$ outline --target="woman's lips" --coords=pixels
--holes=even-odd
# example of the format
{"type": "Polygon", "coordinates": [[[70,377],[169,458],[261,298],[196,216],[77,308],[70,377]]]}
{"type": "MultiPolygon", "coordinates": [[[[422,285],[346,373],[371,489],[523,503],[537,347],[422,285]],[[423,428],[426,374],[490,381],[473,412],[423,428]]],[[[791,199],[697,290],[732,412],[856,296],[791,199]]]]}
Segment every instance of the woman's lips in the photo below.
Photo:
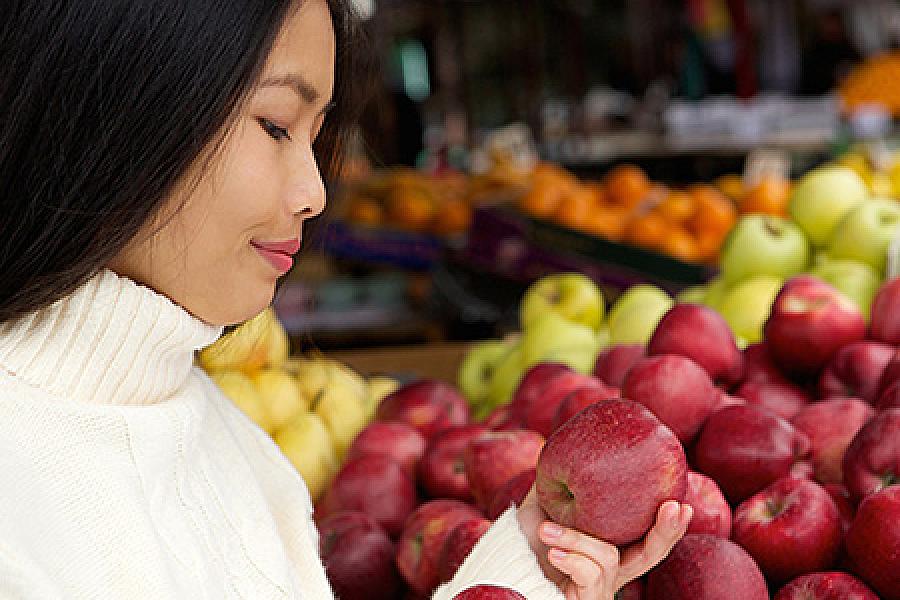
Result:
{"type": "Polygon", "coordinates": [[[251,241],[251,244],[263,258],[273,266],[279,273],[284,274],[292,268],[293,264],[293,260],[292,255],[299,251],[300,244],[299,240],[289,240],[280,242],[261,242],[251,241]]]}

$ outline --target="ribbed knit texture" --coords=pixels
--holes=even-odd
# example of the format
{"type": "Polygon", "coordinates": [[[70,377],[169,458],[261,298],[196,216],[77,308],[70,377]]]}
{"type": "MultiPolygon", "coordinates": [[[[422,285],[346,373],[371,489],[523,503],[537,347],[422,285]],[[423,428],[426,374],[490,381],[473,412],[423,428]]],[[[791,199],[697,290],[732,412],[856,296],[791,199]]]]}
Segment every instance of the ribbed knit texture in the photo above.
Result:
{"type": "MultiPolygon", "coordinates": [[[[41,311],[0,326],[0,598],[16,600],[109,599],[333,599],[319,556],[310,498],[302,480],[271,439],[236,408],[192,361],[194,352],[217,339],[223,328],[203,323],[160,294],[105,269],[70,296],[41,311]]],[[[441,600],[481,581],[510,586],[530,598],[561,598],[557,589],[543,577],[511,511],[491,527],[451,584],[435,596],[441,600]]]]}

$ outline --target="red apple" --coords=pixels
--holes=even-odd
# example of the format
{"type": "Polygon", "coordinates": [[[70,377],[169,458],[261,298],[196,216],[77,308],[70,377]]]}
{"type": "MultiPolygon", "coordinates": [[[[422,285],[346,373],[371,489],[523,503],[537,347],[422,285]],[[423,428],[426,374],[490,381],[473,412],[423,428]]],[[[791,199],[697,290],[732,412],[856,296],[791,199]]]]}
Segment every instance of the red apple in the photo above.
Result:
{"type": "Polygon", "coordinates": [[[324,517],[339,511],[352,510],[364,512],[375,519],[393,538],[401,532],[405,520],[415,507],[417,502],[415,484],[400,465],[385,455],[366,455],[346,462],[337,474],[318,506],[321,516],[324,517]]]}
{"type": "Polygon", "coordinates": [[[896,483],[900,483],[900,408],[893,408],[879,412],[861,428],[848,447],[843,461],[844,481],[852,497],[860,502],[864,497],[896,483]]]}
{"type": "Polygon", "coordinates": [[[409,517],[404,526],[398,545],[396,563],[402,576],[413,591],[419,594],[426,594],[432,591],[440,582],[438,561],[448,535],[459,523],[481,517],[473,507],[455,500],[440,499],[427,502],[418,507],[409,517]]]}
{"type": "Polygon", "coordinates": [[[855,516],[856,509],[850,497],[849,492],[843,484],[835,483],[828,483],[823,486],[832,498],[840,514],[842,533],[846,534],[855,516]]]}
{"type": "Polygon", "coordinates": [[[702,305],[686,303],[677,303],[661,319],[648,343],[647,355],[660,355],[673,354],[689,358],[702,367],[713,381],[729,386],[739,382],[743,375],[743,357],[737,346],[731,329],[725,320],[717,311],[702,305]]]}
{"type": "Polygon", "coordinates": [[[769,317],[763,329],[769,353],[778,365],[789,372],[802,376],[815,376],[827,365],[838,350],[845,345],[864,339],[866,332],[866,320],[857,306],[832,286],[813,276],[799,275],[788,280],[776,297],[769,317]]]}
{"type": "Polygon", "coordinates": [[[784,582],[802,574],[829,569],[834,565],[840,546],[842,536],[839,512],[832,498],[823,487],[813,481],[785,476],[743,502],[735,508],[731,539],[744,548],[755,560],[765,575],[773,582],[784,582]]]}
{"type": "Polygon", "coordinates": [[[396,422],[373,422],[360,432],[349,448],[345,460],[350,460],[364,455],[375,454],[383,454],[392,458],[405,469],[411,477],[415,477],[416,465],[426,450],[426,440],[416,429],[404,423],[396,422]]]}
{"type": "Polygon", "coordinates": [[[772,358],[765,342],[759,342],[748,346],[743,350],[744,360],[744,382],[759,381],[767,382],[771,381],[780,382],[787,382],[788,378],[783,372],[775,363],[772,358]]]}
{"type": "Polygon", "coordinates": [[[862,501],[858,508],[856,516],[846,536],[845,543],[853,570],[885,600],[900,600],[900,485],[893,485],[869,496],[862,501]]]}
{"type": "Polygon", "coordinates": [[[498,490],[491,502],[486,514],[489,519],[494,520],[500,516],[513,504],[517,506],[521,504],[534,484],[536,476],[536,469],[532,468],[522,472],[512,478],[498,490]]]}
{"type": "Polygon", "coordinates": [[[551,384],[546,387],[539,401],[533,402],[530,408],[525,414],[525,426],[545,437],[552,433],[554,426],[554,420],[560,405],[568,395],[577,390],[593,390],[598,397],[605,397],[618,396],[618,391],[611,388],[597,378],[575,372],[559,374],[553,378],[551,384]]]}
{"type": "Polygon", "coordinates": [[[438,570],[441,583],[450,581],[478,541],[491,526],[491,521],[480,517],[464,521],[455,526],[446,538],[438,560],[438,570]]]}
{"type": "Polygon", "coordinates": [[[873,405],[877,397],[879,380],[886,367],[893,357],[895,351],[893,347],[881,343],[869,341],[862,341],[846,345],[839,349],[823,373],[819,381],[819,389],[820,397],[839,396],[858,397],[873,405]]]}
{"type": "Polygon", "coordinates": [[[587,387],[579,388],[569,393],[562,401],[559,405],[553,420],[552,430],[556,429],[580,411],[590,405],[603,400],[621,397],[620,390],[610,387],[605,387],[604,383],[604,388],[594,387],[587,387]]]}
{"type": "Polygon", "coordinates": [[[765,580],[756,563],[739,545],[720,537],[704,534],[688,534],[677,543],[667,558],[649,573],[645,590],[645,600],[768,600],[769,596],[765,580]]]}
{"type": "Polygon", "coordinates": [[[797,413],[791,421],[795,428],[807,435],[810,441],[810,458],[816,479],[823,483],[837,483],[843,480],[842,464],[846,450],[857,433],[874,414],[873,408],[858,398],[834,398],[809,405],[797,413]]]}
{"type": "Polygon", "coordinates": [[[482,434],[471,441],[464,453],[464,466],[477,507],[486,512],[496,493],[513,477],[535,467],[544,442],[543,436],[530,430],[512,430],[508,431],[490,431],[482,434]]]}
{"type": "Polygon", "coordinates": [[[684,451],[674,434],[643,406],[630,400],[615,399],[599,402],[586,408],[553,433],[548,439],[538,461],[536,483],[537,498],[542,508],[552,520],[617,545],[628,544],[642,537],[654,523],[659,506],[666,500],[683,501],[687,482],[687,469],[684,451]]]}
{"type": "Polygon", "coordinates": [[[876,396],[881,396],[887,389],[900,380],[900,350],[897,350],[882,372],[878,384],[878,389],[876,396]]]}
{"type": "Polygon", "coordinates": [[[635,579],[630,582],[620,589],[615,595],[614,600],[643,600],[645,596],[644,593],[645,584],[643,579],[635,579]]]}
{"type": "Polygon", "coordinates": [[[808,395],[801,387],[788,381],[778,381],[774,380],[766,381],[757,380],[744,382],[735,393],[739,397],[744,398],[749,404],[767,408],[779,416],[789,420],[799,411],[813,400],[808,395]]]}
{"type": "Polygon", "coordinates": [[[508,588],[485,584],[481,584],[468,588],[454,596],[453,600],[526,600],[526,598],[514,590],[508,588]]]}
{"type": "Polygon", "coordinates": [[[900,345],[900,277],[894,277],[881,285],[874,299],[871,307],[870,324],[871,337],[875,340],[894,345],[900,345]]]}
{"type": "Polygon", "coordinates": [[[726,539],[730,537],[732,522],[732,512],[720,489],[712,479],[700,473],[689,471],[687,475],[687,487],[684,502],[692,506],[694,513],[686,533],[699,533],[715,535],[726,539]]]}
{"type": "Polygon", "coordinates": [[[511,427],[518,428],[522,425],[517,425],[513,426],[511,422],[510,406],[507,404],[501,404],[493,409],[484,420],[482,424],[489,429],[496,430],[502,430],[511,427]]]}
{"type": "Polygon", "coordinates": [[[463,457],[465,451],[471,441],[488,430],[484,425],[471,424],[446,428],[436,434],[431,440],[425,453],[418,466],[418,482],[431,498],[449,498],[472,503],[473,498],[469,482],[466,476],[463,457]]]}
{"type": "Polygon", "coordinates": [[[806,574],[794,579],[778,591],[773,600],[879,600],[872,590],[858,579],[847,573],[839,571],[830,571],[806,574]]]}
{"type": "Polygon", "coordinates": [[[319,523],[321,555],[328,578],[336,595],[343,600],[391,600],[399,595],[402,584],[394,562],[394,546],[387,534],[373,518],[361,512],[344,512],[333,513],[319,523]]]}
{"type": "Polygon", "coordinates": [[[532,404],[542,397],[544,390],[557,375],[575,372],[565,364],[548,362],[549,363],[540,363],[531,367],[526,371],[513,395],[509,404],[510,409],[509,414],[511,422],[524,427],[526,415],[530,412],[532,404]]]}
{"type": "Polygon", "coordinates": [[[612,387],[620,388],[623,384],[628,371],[634,363],[645,356],[645,347],[641,344],[617,344],[599,353],[595,366],[594,375],[612,387]]]}
{"type": "Polygon", "coordinates": [[[621,392],[623,397],[643,404],[677,435],[679,440],[686,443],[692,440],[710,414],[719,405],[719,394],[706,372],[689,358],[675,355],[657,355],[640,360],[630,369],[621,392]]]}
{"type": "Polygon", "coordinates": [[[743,398],[720,390],[718,396],[718,401],[715,409],[711,412],[715,412],[728,406],[742,405],[746,405],[747,401],[743,398]]]}
{"type": "Polygon", "coordinates": [[[376,418],[380,421],[397,421],[404,422],[414,427],[425,437],[429,438],[438,431],[449,426],[467,424],[470,420],[470,409],[464,397],[452,386],[442,381],[423,379],[402,387],[384,398],[377,409],[376,418]]]}
{"type": "Polygon", "coordinates": [[[806,435],[798,431],[787,421],[765,409],[751,405],[727,407],[713,414],[707,421],[693,449],[694,462],[698,470],[713,479],[732,503],[739,503],[790,472],[793,465],[797,460],[805,457],[809,449],[809,440],[806,435]]]}
{"type": "Polygon", "coordinates": [[[900,381],[897,381],[889,386],[880,396],[875,404],[875,408],[880,411],[895,408],[900,408],[900,381]]]}

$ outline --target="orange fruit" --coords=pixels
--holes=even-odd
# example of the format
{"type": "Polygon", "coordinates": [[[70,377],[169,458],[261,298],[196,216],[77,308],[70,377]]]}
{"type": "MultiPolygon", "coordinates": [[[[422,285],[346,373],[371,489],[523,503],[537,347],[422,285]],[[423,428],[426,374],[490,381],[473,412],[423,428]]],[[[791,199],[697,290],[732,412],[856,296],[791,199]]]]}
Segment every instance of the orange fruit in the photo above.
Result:
{"type": "Polygon", "coordinates": [[[719,177],[714,181],[714,185],[726,196],[736,202],[745,195],[743,179],[742,175],[734,174],[727,174],[719,177]]]}
{"type": "Polygon", "coordinates": [[[769,176],[764,178],[757,184],[750,189],[740,202],[741,213],[760,213],[781,216],[787,215],[787,208],[790,197],[791,185],[789,181],[782,178],[769,176]]]}
{"type": "Polygon", "coordinates": [[[446,200],[438,210],[434,222],[433,231],[440,235],[449,235],[462,233],[468,230],[471,225],[473,216],[473,212],[471,207],[466,201],[455,199],[455,200],[446,200]]]}
{"type": "Polygon", "coordinates": [[[696,213],[689,223],[689,229],[698,237],[707,232],[721,234],[728,233],[737,220],[737,212],[734,203],[712,186],[704,184],[699,184],[691,187],[690,191],[694,197],[697,204],[697,209],[696,213]]]}
{"type": "Polygon", "coordinates": [[[585,187],[581,187],[574,191],[564,196],[554,216],[556,221],[568,227],[583,231],[588,220],[597,207],[596,199],[591,190],[585,187]]]}
{"type": "Polygon", "coordinates": [[[613,241],[618,241],[622,239],[630,219],[630,213],[626,208],[610,205],[600,205],[591,213],[585,225],[586,232],[613,241]]]}
{"type": "Polygon", "coordinates": [[[697,261],[700,257],[698,242],[696,238],[684,228],[678,225],[670,227],[662,243],[661,248],[666,254],[683,261],[692,262],[697,261]]]}
{"type": "Polygon", "coordinates": [[[558,209],[566,191],[566,186],[551,178],[535,179],[530,189],[520,198],[520,206],[529,215],[540,218],[550,218],[558,209]]]}
{"type": "Polygon", "coordinates": [[[626,228],[626,239],[631,243],[649,249],[658,249],[662,246],[663,241],[669,230],[669,227],[665,219],[658,213],[651,211],[643,215],[634,218],[626,228]]]}
{"type": "Polygon", "coordinates": [[[427,230],[430,226],[435,215],[435,208],[431,198],[421,190],[405,186],[394,190],[389,196],[387,203],[389,213],[393,223],[405,229],[419,232],[427,230]]]}
{"type": "Polygon", "coordinates": [[[634,207],[642,202],[650,189],[651,183],[644,172],[636,165],[624,164],[615,167],[608,172],[604,181],[606,190],[612,202],[628,207],[634,207]]]}
{"type": "Polygon", "coordinates": [[[380,203],[371,198],[365,197],[358,197],[353,199],[347,213],[348,220],[355,223],[367,225],[377,225],[383,222],[384,216],[384,211],[380,203]]]}
{"type": "Polygon", "coordinates": [[[658,212],[672,223],[680,224],[685,222],[693,216],[696,210],[696,204],[693,196],[686,192],[682,191],[670,191],[665,198],[656,208],[658,212]]]}

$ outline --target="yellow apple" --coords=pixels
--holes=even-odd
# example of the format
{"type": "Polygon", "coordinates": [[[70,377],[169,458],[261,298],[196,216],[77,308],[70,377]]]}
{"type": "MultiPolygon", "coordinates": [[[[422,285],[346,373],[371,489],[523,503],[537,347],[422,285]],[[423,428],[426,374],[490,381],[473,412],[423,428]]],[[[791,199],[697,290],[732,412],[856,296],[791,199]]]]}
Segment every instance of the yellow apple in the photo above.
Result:
{"type": "Polygon", "coordinates": [[[267,353],[266,364],[270,367],[282,367],[288,359],[290,347],[289,340],[287,333],[272,309],[269,314],[270,322],[267,339],[267,353]]]}
{"type": "Polygon", "coordinates": [[[359,375],[342,365],[328,363],[327,380],[325,385],[318,395],[315,402],[311,407],[323,420],[331,435],[337,457],[341,459],[359,432],[365,427],[369,420],[369,412],[368,389],[364,381],[359,375]]]}
{"type": "Polygon", "coordinates": [[[266,309],[201,351],[199,357],[200,365],[209,372],[230,369],[237,369],[248,372],[260,369],[265,365],[269,357],[269,349],[267,340],[273,317],[267,312],[272,309],[266,309]]]}
{"type": "Polygon", "coordinates": [[[313,501],[318,500],[337,471],[339,466],[330,435],[322,419],[316,413],[301,412],[289,423],[275,433],[274,439],[285,455],[298,471],[306,483],[313,501]]]}
{"type": "Polygon", "coordinates": [[[271,433],[273,429],[271,417],[265,402],[251,378],[243,372],[235,370],[216,371],[209,376],[228,398],[262,429],[271,433]]]}
{"type": "Polygon", "coordinates": [[[328,376],[328,360],[320,356],[318,357],[307,357],[299,359],[292,364],[293,372],[299,387],[301,395],[305,400],[308,407],[315,402],[317,397],[326,384],[328,376]]]}
{"type": "Polygon", "coordinates": [[[527,330],[530,323],[548,312],[555,312],[566,319],[597,330],[602,323],[605,311],[605,302],[602,292],[590,278],[580,273],[558,273],[546,276],[534,282],[525,293],[522,299],[520,309],[520,319],[523,329],[527,330]]]}
{"type": "Polygon", "coordinates": [[[268,409],[272,429],[277,430],[289,422],[300,410],[308,410],[308,405],[303,399],[296,379],[284,370],[275,368],[266,368],[254,373],[250,376],[268,409]]]}

